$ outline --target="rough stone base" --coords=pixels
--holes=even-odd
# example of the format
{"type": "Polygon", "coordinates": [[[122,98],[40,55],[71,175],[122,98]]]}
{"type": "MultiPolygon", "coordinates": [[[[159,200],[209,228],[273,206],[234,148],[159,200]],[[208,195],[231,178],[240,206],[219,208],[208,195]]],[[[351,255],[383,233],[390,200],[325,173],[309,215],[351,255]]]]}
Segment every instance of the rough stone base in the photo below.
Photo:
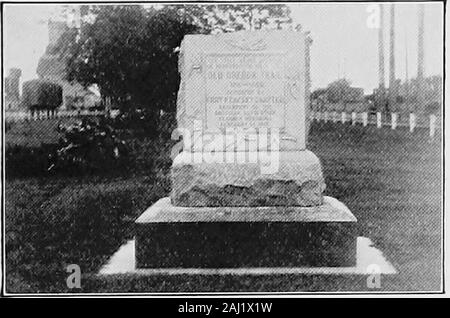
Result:
{"type": "Polygon", "coordinates": [[[152,206],[136,220],[136,268],[214,268],[304,266],[354,266],[356,261],[356,219],[344,205],[335,199],[324,196],[324,204],[316,207],[234,207],[204,208],[178,207],[171,205],[169,198],[162,199],[152,206]]]}
{"type": "Polygon", "coordinates": [[[183,152],[175,158],[172,168],[172,188],[171,199],[174,206],[195,207],[257,206],[315,206],[322,205],[325,186],[320,161],[312,152],[306,150],[302,151],[282,152],[221,152],[214,154],[214,162],[202,153],[183,152]],[[234,158],[233,162],[230,158],[234,158]]]}

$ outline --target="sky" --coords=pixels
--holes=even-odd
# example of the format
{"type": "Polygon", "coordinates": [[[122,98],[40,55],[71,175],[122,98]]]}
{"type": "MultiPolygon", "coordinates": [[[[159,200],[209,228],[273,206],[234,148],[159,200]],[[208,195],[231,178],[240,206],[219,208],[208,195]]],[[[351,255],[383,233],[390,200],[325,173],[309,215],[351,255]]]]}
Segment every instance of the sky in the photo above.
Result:
{"type": "MultiPolygon", "coordinates": [[[[344,77],[350,81],[353,86],[363,87],[366,93],[370,93],[378,84],[378,29],[371,24],[373,11],[370,3],[299,3],[290,5],[294,22],[302,25],[302,29],[310,32],[313,43],[311,49],[311,66],[312,88],[326,87],[333,80],[344,77]]],[[[48,43],[47,19],[55,14],[58,8],[54,5],[38,4],[22,4],[18,5],[4,4],[4,75],[10,67],[18,67],[22,69],[24,81],[36,78],[36,67],[48,43]]],[[[408,63],[408,78],[416,77],[417,70],[417,3],[396,3],[396,34],[395,49],[397,78],[404,79],[406,72],[406,50],[408,63]]],[[[425,3],[425,75],[442,74],[443,64],[443,3],[425,3]]],[[[385,3],[384,28],[386,73],[386,83],[388,83],[389,43],[389,4],[385,3]]]]}
{"type": "MultiPolygon", "coordinates": [[[[365,92],[368,93],[378,86],[378,29],[368,27],[369,10],[371,5],[366,3],[340,4],[317,3],[315,4],[299,4],[291,7],[294,21],[302,25],[302,29],[310,31],[313,42],[311,49],[311,73],[313,88],[324,87],[339,76],[350,80],[353,85],[364,88],[365,92]]],[[[417,72],[418,22],[417,3],[396,3],[395,42],[396,77],[404,80],[406,71],[406,50],[408,63],[408,78],[416,77],[417,72]]],[[[443,74],[443,5],[439,3],[425,3],[425,36],[424,40],[425,54],[425,75],[443,74]]],[[[389,14],[390,4],[386,3],[384,7],[384,39],[386,84],[388,83],[389,45],[389,14]]]]}

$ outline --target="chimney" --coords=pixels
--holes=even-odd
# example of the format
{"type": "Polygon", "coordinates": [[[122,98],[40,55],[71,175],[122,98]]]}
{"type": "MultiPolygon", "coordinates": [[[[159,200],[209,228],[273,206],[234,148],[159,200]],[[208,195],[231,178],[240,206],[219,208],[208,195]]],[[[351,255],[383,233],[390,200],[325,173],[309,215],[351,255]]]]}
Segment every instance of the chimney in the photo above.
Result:
{"type": "Polygon", "coordinates": [[[378,49],[379,57],[378,61],[379,65],[379,91],[381,95],[384,91],[385,87],[385,74],[384,69],[385,71],[384,58],[384,41],[383,37],[384,23],[384,8],[383,4],[379,4],[380,8],[380,25],[378,31],[378,49]]]}
{"type": "Polygon", "coordinates": [[[418,55],[417,86],[418,84],[417,91],[417,99],[419,103],[419,107],[423,106],[423,102],[424,102],[423,98],[424,66],[424,5],[419,3],[418,8],[418,55]]]}
{"type": "Polygon", "coordinates": [[[390,49],[389,72],[389,91],[390,99],[391,103],[393,103],[395,99],[396,92],[395,85],[396,80],[395,75],[395,5],[393,2],[390,7],[390,49]]]}

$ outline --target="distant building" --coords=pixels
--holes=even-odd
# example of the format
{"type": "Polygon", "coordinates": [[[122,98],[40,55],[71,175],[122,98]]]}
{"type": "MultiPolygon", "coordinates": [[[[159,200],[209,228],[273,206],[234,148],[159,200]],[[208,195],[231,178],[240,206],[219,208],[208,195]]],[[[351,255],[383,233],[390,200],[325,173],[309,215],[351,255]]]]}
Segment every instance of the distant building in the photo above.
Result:
{"type": "Polygon", "coordinates": [[[61,37],[69,28],[66,22],[48,20],[49,43],[45,53],[38,62],[37,73],[40,79],[52,82],[61,86],[63,90],[63,101],[62,108],[67,109],[76,109],[89,108],[95,106],[100,103],[101,99],[100,94],[95,90],[86,89],[80,84],[76,82],[70,82],[66,80],[66,61],[60,57],[56,49],[61,37]]]}
{"type": "Polygon", "coordinates": [[[21,69],[16,68],[11,68],[9,71],[9,75],[5,79],[5,110],[16,110],[20,108],[20,80],[22,73],[21,69]]]}

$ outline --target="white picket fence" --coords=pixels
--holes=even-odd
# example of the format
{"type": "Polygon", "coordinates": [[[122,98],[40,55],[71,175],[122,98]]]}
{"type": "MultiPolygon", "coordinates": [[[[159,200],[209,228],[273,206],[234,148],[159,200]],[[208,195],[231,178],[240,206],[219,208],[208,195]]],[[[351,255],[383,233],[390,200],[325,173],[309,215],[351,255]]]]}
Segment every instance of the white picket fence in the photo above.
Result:
{"type": "Polygon", "coordinates": [[[387,126],[394,130],[400,127],[409,127],[409,130],[412,134],[416,128],[425,128],[429,130],[429,135],[432,139],[435,136],[436,132],[440,128],[437,116],[433,114],[426,117],[420,116],[420,123],[418,123],[418,116],[413,113],[401,115],[403,120],[399,120],[400,115],[396,113],[391,113],[388,115],[378,112],[369,116],[368,112],[358,113],[354,112],[350,113],[342,112],[311,112],[311,119],[316,121],[331,122],[339,122],[344,124],[348,122],[349,124],[354,125],[358,123],[365,127],[369,125],[376,125],[377,128],[381,128],[387,126]],[[374,117],[374,120],[370,119],[374,117]],[[407,117],[405,121],[405,117],[407,117]]]}
{"type": "MultiPolygon", "coordinates": [[[[374,116],[369,116],[368,112],[358,113],[354,112],[350,113],[342,112],[311,112],[311,119],[316,121],[349,123],[353,125],[360,123],[365,127],[369,125],[376,125],[377,128],[381,128],[384,126],[390,126],[394,131],[398,127],[409,127],[409,130],[412,134],[416,128],[425,128],[429,129],[429,135],[433,138],[440,127],[436,115],[432,114],[426,119],[420,116],[420,125],[418,122],[418,117],[413,113],[409,113],[407,121],[399,121],[399,115],[396,113],[392,113],[388,116],[384,115],[384,119],[381,112],[377,112],[374,116]],[[375,121],[370,118],[375,116],[375,121]]],[[[60,111],[52,115],[45,112],[36,112],[33,117],[31,112],[5,112],[5,118],[6,122],[16,122],[42,120],[52,118],[79,117],[86,116],[101,116],[106,113],[103,111],[92,111],[84,110],[82,111],[60,111]]],[[[113,118],[118,115],[118,110],[112,110],[110,114],[113,118]]],[[[403,119],[406,116],[402,114],[403,119]]]]}

